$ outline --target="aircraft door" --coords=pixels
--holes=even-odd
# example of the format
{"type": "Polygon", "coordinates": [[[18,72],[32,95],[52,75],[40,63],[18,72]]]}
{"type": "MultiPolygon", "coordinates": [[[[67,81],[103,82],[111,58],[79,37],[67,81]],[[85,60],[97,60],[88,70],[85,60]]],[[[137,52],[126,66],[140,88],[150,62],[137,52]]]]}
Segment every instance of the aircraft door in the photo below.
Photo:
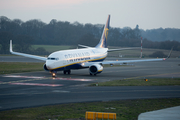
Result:
{"type": "Polygon", "coordinates": [[[67,61],[67,55],[63,55],[65,56],[63,60],[63,65],[65,65],[67,61]]]}

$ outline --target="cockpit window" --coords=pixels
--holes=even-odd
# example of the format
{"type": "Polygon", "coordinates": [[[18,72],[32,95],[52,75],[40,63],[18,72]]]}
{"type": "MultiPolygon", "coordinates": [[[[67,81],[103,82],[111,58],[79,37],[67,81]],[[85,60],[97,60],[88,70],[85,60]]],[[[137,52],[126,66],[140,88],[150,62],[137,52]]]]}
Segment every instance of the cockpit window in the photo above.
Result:
{"type": "Polygon", "coordinates": [[[59,58],[52,58],[48,57],[48,60],[59,60],[59,58]]]}

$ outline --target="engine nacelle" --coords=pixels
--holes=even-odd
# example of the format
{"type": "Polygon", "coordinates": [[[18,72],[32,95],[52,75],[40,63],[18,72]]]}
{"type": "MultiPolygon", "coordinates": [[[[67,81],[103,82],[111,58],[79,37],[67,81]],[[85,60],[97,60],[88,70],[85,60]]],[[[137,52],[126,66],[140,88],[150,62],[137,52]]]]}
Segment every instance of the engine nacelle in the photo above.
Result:
{"type": "Polygon", "coordinates": [[[43,67],[45,71],[49,71],[45,63],[43,66],[43,67]]]}
{"type": "Polygon", "coordinates": [[[90,74],[95,75],[101,73],[103,70],[103,66],[102,66],[99,64],[94,64],[90,66],[89,69],[90,74]]]}

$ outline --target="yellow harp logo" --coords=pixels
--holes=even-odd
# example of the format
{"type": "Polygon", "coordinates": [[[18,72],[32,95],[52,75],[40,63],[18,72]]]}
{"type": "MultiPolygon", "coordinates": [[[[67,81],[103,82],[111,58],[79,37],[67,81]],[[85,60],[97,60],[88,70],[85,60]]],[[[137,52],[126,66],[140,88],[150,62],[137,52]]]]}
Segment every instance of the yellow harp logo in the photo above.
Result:
{"type": "Polygon", "coordinates": [[[108,31],[110,29],[107,28],[105,28],[105,35],[107,41],[108,31]]]}

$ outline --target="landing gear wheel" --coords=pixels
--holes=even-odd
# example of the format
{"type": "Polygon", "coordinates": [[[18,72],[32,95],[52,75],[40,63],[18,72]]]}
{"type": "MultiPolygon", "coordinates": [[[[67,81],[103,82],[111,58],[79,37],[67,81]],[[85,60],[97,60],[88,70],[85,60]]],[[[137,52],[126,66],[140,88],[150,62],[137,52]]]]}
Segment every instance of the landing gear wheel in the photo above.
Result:
{"type": "Polygon", "coordinates": [[[71,72],[71,70],[70,70],[67,71],[69,75],[71,72]]]}
{"type": "Polygon", "coordinates": [[[71,70],[64,70],[63,73],[66,74],[66,73],[71,74],[71,70]]]}
{"type": "Polygon", "coordinates": [[[92,76],[92,73],[89,74],[92,76]]]}

